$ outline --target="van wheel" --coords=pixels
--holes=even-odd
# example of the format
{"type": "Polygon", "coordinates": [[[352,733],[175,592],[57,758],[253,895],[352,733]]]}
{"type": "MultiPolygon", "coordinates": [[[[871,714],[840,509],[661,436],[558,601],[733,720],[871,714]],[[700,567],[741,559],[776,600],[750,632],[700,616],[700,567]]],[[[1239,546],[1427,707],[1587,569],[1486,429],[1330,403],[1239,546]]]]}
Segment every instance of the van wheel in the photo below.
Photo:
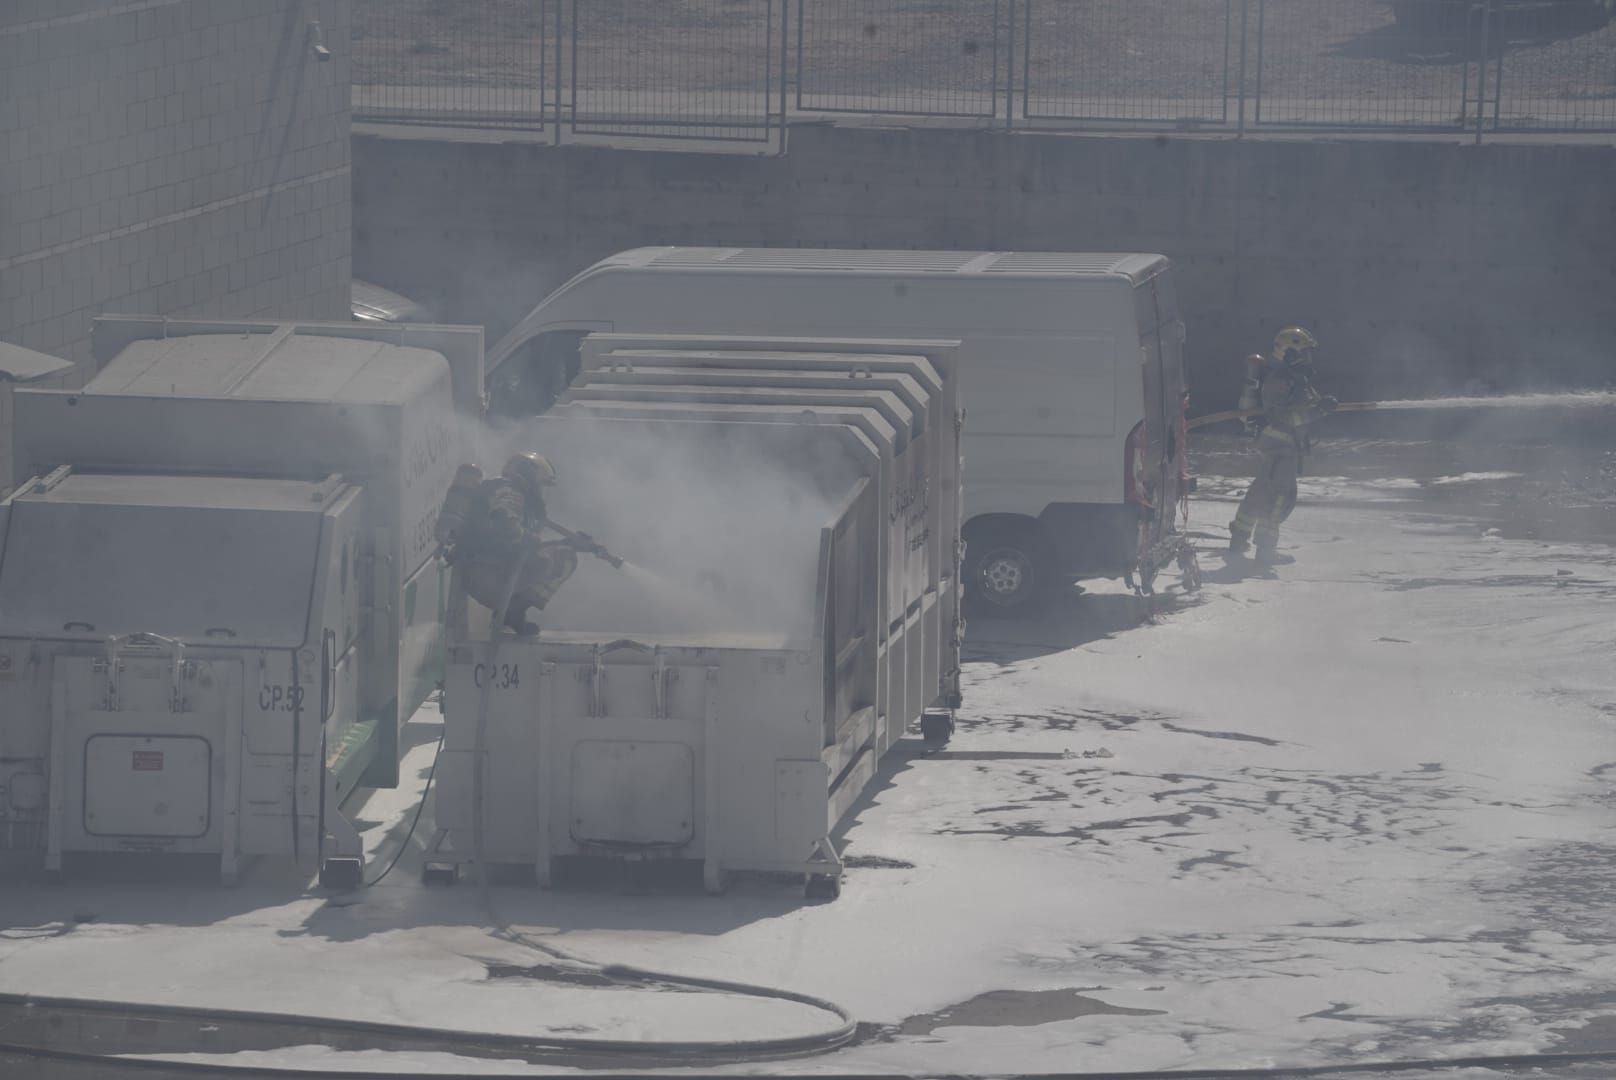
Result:
{"type": "Polygon", "coordinates": [[[1054,584],[1054,556],[1049,544],[1033,525],[996,524],[968,534],[962,574],[967,587],[967,600],[971,613],[988,617],[1015,617],[1035,614],[1046,603],[1054,584]]]}

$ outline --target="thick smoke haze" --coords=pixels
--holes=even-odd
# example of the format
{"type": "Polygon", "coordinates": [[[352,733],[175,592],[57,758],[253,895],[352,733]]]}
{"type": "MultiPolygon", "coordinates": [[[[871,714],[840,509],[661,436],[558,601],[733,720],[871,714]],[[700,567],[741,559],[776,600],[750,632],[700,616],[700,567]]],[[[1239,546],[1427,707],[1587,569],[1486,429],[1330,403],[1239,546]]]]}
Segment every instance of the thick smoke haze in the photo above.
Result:
{"type": "Polygon", "coordinates": [[[628,563],[620,569],[589,555],[579,555],[577,572],[537,618],[546,632],[672,637],[713,642],[736,634],[799,641],[813,635],[822,529],[833,524],[860,476],[858,466],[837,446],[833,429],[792,425],[596,418],[577,412],[476,430],[467,440],[483,470],[493,476],[510,453],[529,448],[545,454],[556,467],[560,482],[546,492],[548,515],[561,526],[589,533],[628,563]]]}

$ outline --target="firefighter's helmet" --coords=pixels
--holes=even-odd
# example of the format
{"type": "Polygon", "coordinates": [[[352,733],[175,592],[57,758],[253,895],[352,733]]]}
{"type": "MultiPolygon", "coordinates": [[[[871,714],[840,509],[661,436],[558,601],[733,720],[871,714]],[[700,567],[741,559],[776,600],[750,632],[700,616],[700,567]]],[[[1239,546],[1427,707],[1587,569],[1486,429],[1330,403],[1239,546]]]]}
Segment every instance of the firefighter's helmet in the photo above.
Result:
{"type": "Polygon", "coordinates": [[[556,471],[547,458],[535,452],[528,451],[515,454],[508,459],[502,471],[505,478],[522,483],[533,489],[554,484],[557,478],[556,471]]]}
{"type": "Polygon", "coordinates": [[[1318,342],[1310,332],[1304,328],[1293,326],[1281,330],[1274,339],[1273,358],[1276,363],[1282,366],[1300,364],[1311,364],[1313,360],[1313,352],[1318,346],[1318,342]]]}

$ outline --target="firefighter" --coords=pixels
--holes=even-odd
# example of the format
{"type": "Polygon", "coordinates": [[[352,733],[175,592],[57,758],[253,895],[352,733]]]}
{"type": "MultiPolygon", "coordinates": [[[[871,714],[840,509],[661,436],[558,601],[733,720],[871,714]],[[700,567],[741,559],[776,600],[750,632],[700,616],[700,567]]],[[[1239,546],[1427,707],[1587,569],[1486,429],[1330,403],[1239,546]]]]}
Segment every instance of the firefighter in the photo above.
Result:
{"type": "Polygon", "coordinates": [[[456,548],[464,562],[465,592],[495,614],[515,576],[510,602],[504,616],[504,625],[521,636],[536,634],[539,626],[527,619],[528,608],[542,609],[575,570],[577,551],[598,552],[604,550],[585,534],[567,534],[565,540],[545,542],[541,539],[547,520],[542,488],[556,483],[556,472],[545,456],[532,452],[514,454],[506,463],[500,476],[484,482],[456,536],[456,548]]]}
{"type": "Polygon", "coordinates": [[[1267,565],[1275,561],[1280,526],[1294,509],[1302,460],[1310,448],[1308,427],[1313,420],[1336,409],[1336,398],[1320,395],[1312,385],[1313,355],[1318,343],[1306,329],[1288,326],[1277,334],[1269,357],[1253,356],[1247,360],[1247,375],[1240,402],[1241,411],[1261,411],[1246,419],[1247,431],[1256,437],[1260,460],[1258,471],[1240,504],[1230,528],[1229,556],[1242,557],[1255,539],[1257,561],[1267,565]]]}

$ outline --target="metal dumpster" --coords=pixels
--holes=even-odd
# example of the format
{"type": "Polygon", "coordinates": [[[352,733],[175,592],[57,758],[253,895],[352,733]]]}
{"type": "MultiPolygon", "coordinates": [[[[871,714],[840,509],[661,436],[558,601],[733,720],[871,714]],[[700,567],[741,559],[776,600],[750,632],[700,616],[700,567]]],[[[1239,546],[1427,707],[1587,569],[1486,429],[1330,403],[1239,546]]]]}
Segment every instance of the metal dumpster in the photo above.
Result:
{"type": "Polygon", "coordinates": [[[17,393],[14,460],[27,479],[0,507],[0,787],[0,846],[42,851],[48,871],[76,852],[215,854],[228,880],[246,855],[289,855],[314,860],[332,884],[356,880],[360,854],[357,834],[339,808],[360,783],[387,787],[398,780],[398,725],[437,681],[446,575],[434,558],[433,521],[457,461],[458,416],[475,416],[480,405],[481,329],[107,317],[94,328],[100,372],[83,390],[17,393]]]}
{"type": "Polygon", "coordinates": [[[957,428],[950,410],[937,411],[924,383],[901,371],[883,387],[818,389],[819,373],[789,385],[760,367],[753,387],[741,375],[713,375],[704,401],[694,385],[635,385],[622,365],[597,380],[581,375],[576,392],[533,426],[534,439],[564,477],[553,498],[556,517],[588,527],[630,561],[625,571],[587,562],[545,611],[539,638],[457,642],[451,650],[434,862],[532,862],[543,882],[560,855],[700,859],[708,888],[720,888],[727,870],[778,870],[804,874],[812,889],[835,890],[841,864],[829,836],[894,740],[929,711],[941,722],[958,699],[957,428]],[[954,477],[949,496],[936,495],[940,474],[954,477]]]}

